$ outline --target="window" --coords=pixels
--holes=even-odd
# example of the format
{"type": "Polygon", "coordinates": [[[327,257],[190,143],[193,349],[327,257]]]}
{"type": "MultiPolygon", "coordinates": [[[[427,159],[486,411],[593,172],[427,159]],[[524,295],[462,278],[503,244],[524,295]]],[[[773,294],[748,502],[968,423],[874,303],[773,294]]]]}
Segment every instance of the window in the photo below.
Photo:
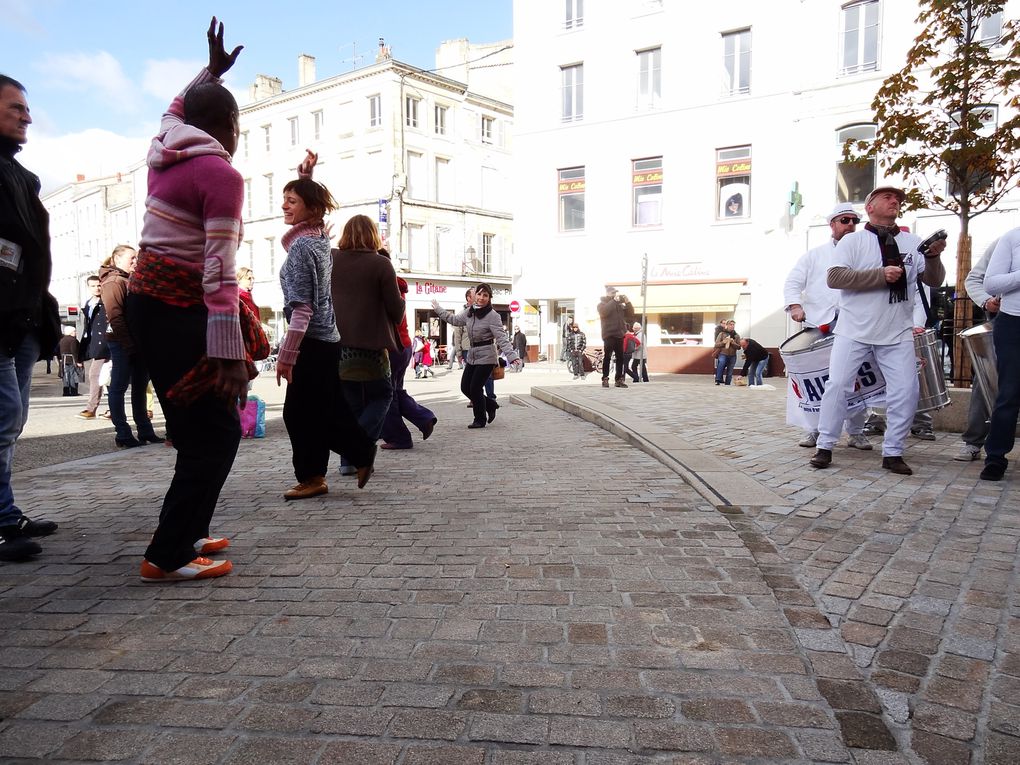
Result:
{"type": "Polygon", "coordinates": [[[437,157],[435,160],[435,201],[442,202],[453,203],[453,189],[454,187],[450,159],[437,157]]]}
{"type": "Polygon", "coordinates": [[[419,111],[420,99],[408,95],[405,99],[405,126],[413,128],[419,128],[419,111]]]}
{"type": "Polygon", "coordinates": [[[251,179],[244,179],[245,214],[246,219],[252,219],[252,186],[251,179]]]}
{"type": "Polygon", "coordinates": [[[729,95],[744,94],[749,93],[750,87],[751,45],[751,29],[746,29],[723,34],[724,70],[724,77],[723,92],[729,95]]]}
{"type": "Polygon", "coordinates": [[[716,208],[718,220],[742,219],[750,217],[751,151],[750,145],[720,149],[716,151],[717,177],[716,208]]]}
{"type": "MultiPolygon", "coordinates": [[[[868,194],[876,186],[876,165],[873,159],[856,162],[848,162],[841,159],[837,162],[836,175],[837,201],[858,204],[863,204],[868,194]]],[[[837,146],[840,158],[842,156],[843,148],[847,141],[874,141],[877,127],[873,124],[856,124],[837,129],[837,146]]]]}
{"type": "Polygon", "coordinates": [[[271,125],[263,125],[262,128],[264,132],[265,148],[267,152],[271,151],[271,125]]]}
{"type": "Polygon", "coordinates": [[[575,167],[558,170],[559,223],[560,231],[584,230],[585,167],[575,167]]]}
{"type": "Polygon", "coordinates": [[[249,157],[249,131],[244,131],[240,133],[241,137],[242,156],[245,160],[249,157]]]}
{"type": "Polygon", "coordinates": [[[984,44],[990,46],[997,44],[1002,34],[1002,12],[1000,11],[980,20],[977,39],[984,44]]]}
{"type": "Polygon", "coordinates": [[[662,224],[662,157],[633,160],[632,169],[633,206],[632,221],[634,226],[657,226],[662,224]]]}
{"type": "Polygon", "coordinates": [[[844,6],[842,10],[842,49],[840,75],[846,75],[876,70],[878,66],[879,22],[879,0],[860,0],[844,6]]]}
{"type": "Polygon", "coordinates": [[[491,117],[482,115],[481,120],[481,143],[493,144],[494,140],[494,130],[495,120],[491,117]]]}
{"type": "Polygon", "coordinates": [[[427,190],[425,174],[424,156],[420,153],[408,151],[407,156],[407,193],[410,198],[417,199],[425,199],[424,195],[427,190]]]}
{"type": "Polygon", "coordinates": [[[313,128],[314,140],[319,141],[322,136],[322,130],[324,125],[323,114],[322,110],[319,110],[312,113],[313,119],[313,128]]]}
{"type": "Polygon", "coordinates": [[[244,242],[247,256],[246,265],[254,271],[255,270],[254,249],[254,243],[251,239],[244,242]]]}
{"type": "Polygon", "coordinates": [[[582,27],[584,22],[584,0],[565,0],[565,10],[564,29],[576,29],[582,27]]]}
{"type": "Polygon", "coordinates": [[[441,270],[440,263],[448,259],[451,228],[447,226],[436,225],[434,235],[434,246],[431,252],[429,253],[428,264],[429,271],[435,273],[441,270]]]}
{"type": "Polygon", "coordinates": [[[267,244],[268,254],[268,273],[272,274],[276,274],[276,268],[275,261],[276,257],[275,246],[275,237],[270,236],[265,238],[267,244]]]}
{"type": "Polygon", "coordinates": [[[299,121],[298,117],[293,117],[288,119],[290,134],[290,146],[296,146],[300,144],[300,136],[299,121]]]}
{"type": "Polygon", "coordinates": [[[407,250],[409,269],[417,271],[425,271],[427,266],[428,250],[424,236],[424,228],[422,225],[409,223],[407,226],[407,250]]]}
{"type": "Polygon", "coordinates": [[[448,107],[436,104],[434,108],[434,131],[436,135],[447,135],[447,121],[448,107]]]}
{"type": "Polygon", "coordinates": [[[369,127],[380,127],[382,118],[381,113],[381,96],[377,94],[368,97],[369,113],[369,127]]]}
{"type": "Polygon", "coordinates": [[[561,67],[562,79],[562,121],[575,121],[583,119],[583,64],[578,64],[569,66],[561,67]]]}
{"type": "Polygon", "coordinates": [[[273,173],[263,175],[266,181],[266,190],[267,214],[271,214],[274,207],[275,202],[273,188],[273,173]]]}
{"type": "Polygon", "coordinates": [[[494,252],[495,234],[489,233],[482,233],[481,262],[482,272],[488,274],[494,273],[493,267],[494,259],[494,252]]]}
{"type": "Polygon", "coordinates": [[[637,52],[638,72],[637,105],[639,109],[653,108],[658,105],[661,95],[661,47],[637,52]]]}

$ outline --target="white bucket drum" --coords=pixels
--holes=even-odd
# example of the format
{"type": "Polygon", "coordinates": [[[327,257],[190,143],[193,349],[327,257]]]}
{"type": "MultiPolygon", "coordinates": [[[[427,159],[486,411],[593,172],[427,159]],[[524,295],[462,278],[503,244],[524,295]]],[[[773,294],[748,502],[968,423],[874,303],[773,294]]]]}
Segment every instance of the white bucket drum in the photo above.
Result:
{"type": "Polygon", "coordinates": [[[993,341],[993,325],[990,321],[979,325],[975,326],[958,333],[964,342],[971,359],[974,377],[979,382],[978,391],[982,397],[988,412],[993,412],[998,390],[996,356],[993,341]]]}
{"type": "Polygon", "coordinates": [[[927,329],[924,333],[914,335],[914,346],[917,365],[919,392],[917,412],[927,412],[943,408],[949,404],[950,400],[946,386],[941,361],[939,357],[936,333],[934,329],[927,329]]]}

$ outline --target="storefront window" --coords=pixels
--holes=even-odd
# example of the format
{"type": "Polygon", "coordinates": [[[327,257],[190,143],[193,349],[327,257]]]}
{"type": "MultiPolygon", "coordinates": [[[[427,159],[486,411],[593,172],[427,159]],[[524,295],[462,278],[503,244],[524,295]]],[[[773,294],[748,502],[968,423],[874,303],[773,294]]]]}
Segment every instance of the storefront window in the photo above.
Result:
{"type": "Polygon", "coordinates": [[[705,340],[702,335],[703,327],[703,315],[692,313],[673,313],[669,314],[660,314],[659,320],[662,345],[695,345],[704,344],[705,340]]]}

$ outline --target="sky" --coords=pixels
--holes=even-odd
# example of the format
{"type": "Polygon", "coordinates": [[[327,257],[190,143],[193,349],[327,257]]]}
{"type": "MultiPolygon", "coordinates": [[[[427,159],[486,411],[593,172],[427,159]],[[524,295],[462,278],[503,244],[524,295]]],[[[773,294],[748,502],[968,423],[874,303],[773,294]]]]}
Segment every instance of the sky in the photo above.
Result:
{"type": "Polygon", "coordinates": [[[442,41],[466,37],[475,44],[512,38],[512,0],[393,0],[306,2],[293,6],[279,0],[219,0],[215,3],[181,0],[174,4],[109,0],[0,0],[0,14],[7,32],[0,53],[0,72],[23,83],[34,122],[19,161],[42,178],[45,193],[74,180],[77,174],[95,177],[115,173],[142,159],[166,105],[207,61],[206,31],[212,14],[225,24],[225,47],[246,46],[224,83],[245,103],[247,90],[258,73],[281,77],[285,91],[297,87],[297,56],[303,53],[315,56],[318,80],[373,63],[379,36],[384,38],[395,59],[426,69],[434,68],[435,49],[442,41]]]}

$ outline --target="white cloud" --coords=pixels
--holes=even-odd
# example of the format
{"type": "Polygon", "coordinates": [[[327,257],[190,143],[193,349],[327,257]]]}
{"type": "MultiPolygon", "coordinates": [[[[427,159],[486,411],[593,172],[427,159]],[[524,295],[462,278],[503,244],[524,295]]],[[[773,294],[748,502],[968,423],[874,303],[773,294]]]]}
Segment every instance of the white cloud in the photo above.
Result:
{"type": "Polygon", "coordinates": [[[79,174],[92,178],[114,175],[118,172],[125,172],[138,162],[144,160],[151,138],[131,138],[100,129],[89,129],[84,131],[55,137],[32,135],[18,158],[23,165],[41,178],[43,194],[56,190],[61,186],[74,181],[79,174]]]}
{"type": "Polygon", "coordinates": [[[144,92],[155,97],[162,103],[168,104],[196,75],[204,64],[198,60],[164,59],[146,61],[142,84],[144,92]]]}
{"type": "Polygon", "coordinates": [[[123,113],[137,112],[141,101],[139,89],[125,73],[119,61],[105,50],[92,53],[47,54],[37,67],[48,80],[49,85],[79,92],[93,93],[102,106],[123,113]]]}

